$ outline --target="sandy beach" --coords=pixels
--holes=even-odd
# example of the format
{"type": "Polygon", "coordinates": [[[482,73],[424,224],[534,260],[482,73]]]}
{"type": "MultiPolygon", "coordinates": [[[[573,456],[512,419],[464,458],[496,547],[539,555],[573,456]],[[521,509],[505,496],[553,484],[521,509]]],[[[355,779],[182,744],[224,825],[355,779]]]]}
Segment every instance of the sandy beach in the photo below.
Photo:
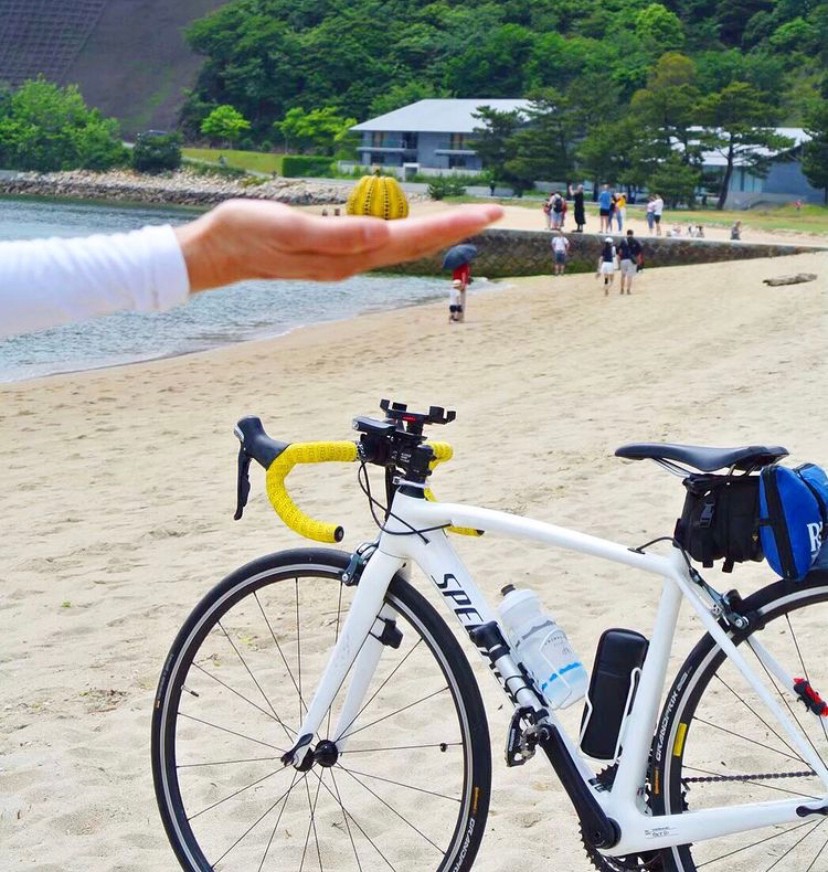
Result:
{"type": "MultiPolygon", "coordinates": [[[[242,415],[259,414],[271,434],[286,441],[351,438],[352,416],[377,414],[380,397],[457,409],[457,420],[434,435],[455,445],[455,459],[440,469],[433,486],[440,498],[519,512],[633,545],[671,533],[684,496],[679,482],[656,467],[617,460],[613,450],[623,442],[645,440],[717,445],[782,443],[795,460],[828,463],[824,393],[828,369],[828,253],[793,258],[644,271],[629,297],[605,296],[593,275],[508,280],[498,292],[470,297],[466,324],[449,326],[444,303],[300,330],[286,337],[156,362],[0,386],[0,443],[5,497],[0,530],[0,868],[11,870],[144,872],[177,868],[156,811],[149,760],[150,722],[157,679],[175,632],[202,595],[232,569],[260,555],[302,543],[278,521],[265,501],[261,471],[252,470],[253,493],[244,520],[234,523],[236,443],[231,429],[242,415]],[[769,288],[761,280],[794,272],[816,272],[818,282],[769,288]]],[[[559,618],[588,665],[600,631],[613,624],[650,632],[658,582],[577,556],[503,540],[458,541],[458,549],[492,601],[505,583],[530,584],[559,618]]],[[[494,762],[493,792],[487,833],[475,870],[509,872],[533,863],[544,869],[574,872],[590,868],[580,844],[576,819],[548,767],[539,758],[521,769],[507,770],[501,759],[508,715],[500,691],[481,663],[474,661],[490,717],[494,762]]],[[[375,534],[353,465],[340,468],[297,472],[294,493],[308,512],[345,524],[347,549],[375,534]]],[[[754,565],[721,582],[749,591],[773,579],[766,565],[754,565]]],[[[695,621],[686,619],[678,653],[686,652],[698,634],[695,621]]]]}

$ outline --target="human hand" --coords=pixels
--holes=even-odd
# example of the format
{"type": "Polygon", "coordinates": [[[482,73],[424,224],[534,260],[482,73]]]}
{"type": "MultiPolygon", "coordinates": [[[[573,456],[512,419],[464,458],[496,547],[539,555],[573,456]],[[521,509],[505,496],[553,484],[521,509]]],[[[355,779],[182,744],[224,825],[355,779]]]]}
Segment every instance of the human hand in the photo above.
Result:
{"type": "Polygon", "coordinates": [[[422,257],[477,233],[503,216],[503,209],[496,205],[462,206],[430,216],[389,221],[367,217],[349,216],[333,219],[308,214],[280,203],[239,199],[227,201],[194,221],[175,229],[189,273],[191,291],[199,291],[247,279],[302,279],[336,281],[360,272],[422,257]]]}

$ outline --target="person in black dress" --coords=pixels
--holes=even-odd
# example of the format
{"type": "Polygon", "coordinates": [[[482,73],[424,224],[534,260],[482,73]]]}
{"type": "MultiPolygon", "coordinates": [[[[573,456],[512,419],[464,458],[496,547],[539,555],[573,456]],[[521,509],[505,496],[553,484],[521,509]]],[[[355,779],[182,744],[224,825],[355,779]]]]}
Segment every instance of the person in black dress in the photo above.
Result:
{"type": "Polygon", "coordinates": [[[575,232],[582,232],[586,222],[584,192],[583,185],[578,185],[574,190],[570,184],[569,189],[569,193],[574,205],[574,220],[576,225],[575,232]]]}

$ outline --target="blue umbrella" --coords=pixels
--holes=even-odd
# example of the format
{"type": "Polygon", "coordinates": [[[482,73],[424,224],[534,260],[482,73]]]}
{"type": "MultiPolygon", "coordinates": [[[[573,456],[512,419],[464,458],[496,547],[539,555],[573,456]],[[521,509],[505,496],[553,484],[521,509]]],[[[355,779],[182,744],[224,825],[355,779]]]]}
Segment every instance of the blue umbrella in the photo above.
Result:
{"type": "Polygon", "coordinates": [[[471,261],[477,255],[477,247],[471,244],[458,244],[449,249],[445,254],[442,265],[443,269],[455,269],[471,261]]]}

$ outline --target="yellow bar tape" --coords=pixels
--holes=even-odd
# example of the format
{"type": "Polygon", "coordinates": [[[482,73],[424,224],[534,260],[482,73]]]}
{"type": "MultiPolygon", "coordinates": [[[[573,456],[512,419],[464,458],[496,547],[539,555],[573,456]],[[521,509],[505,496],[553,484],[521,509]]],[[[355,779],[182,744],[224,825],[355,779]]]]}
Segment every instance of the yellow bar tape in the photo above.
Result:
{"type": "Polygon", "coordinates": [[[326,523],[313,519],[298,508],[289,495],[285,486],[285,479],[295,465],[301,463],[312,464],[326,462],[351,462],[357,459],[357,447],[354,442],[346,441],[328,442],[296,443],[288,446],[268,467],[266,475],[266,490],[269,501],[280,518],[288,527],[304,537],[320,542],[333,543],[343,540],[344,530],[340,525],[326,523]]]}

